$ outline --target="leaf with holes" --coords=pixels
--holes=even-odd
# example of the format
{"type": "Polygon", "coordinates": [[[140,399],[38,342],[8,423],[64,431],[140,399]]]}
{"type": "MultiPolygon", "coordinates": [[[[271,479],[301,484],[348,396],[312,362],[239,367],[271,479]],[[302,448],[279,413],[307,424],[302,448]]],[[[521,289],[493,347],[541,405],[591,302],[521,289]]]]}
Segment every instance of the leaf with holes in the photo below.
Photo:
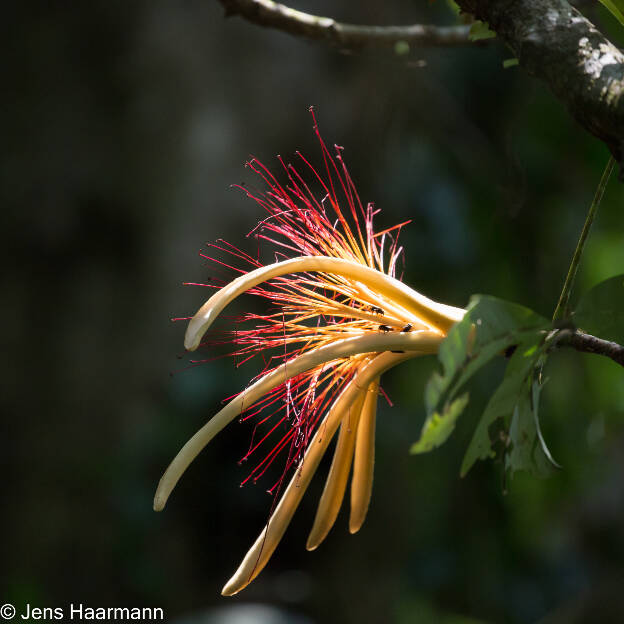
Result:
{"type": "Polygon", "coordinates": [[[545,348],[539,345],[543,338],[539,335],[535,335],[526,339],[518,345],[508,364],[503,380],[490,399],[480,419],[463,460],[460,471],[460,476],[464,477],[477,460],[490,458],[494,456],[490,434],[490,428],[498,419],[508,417],[513,414],[516,407],[528,391],[527,384],[532,378],[535,367],[545,348]]]}

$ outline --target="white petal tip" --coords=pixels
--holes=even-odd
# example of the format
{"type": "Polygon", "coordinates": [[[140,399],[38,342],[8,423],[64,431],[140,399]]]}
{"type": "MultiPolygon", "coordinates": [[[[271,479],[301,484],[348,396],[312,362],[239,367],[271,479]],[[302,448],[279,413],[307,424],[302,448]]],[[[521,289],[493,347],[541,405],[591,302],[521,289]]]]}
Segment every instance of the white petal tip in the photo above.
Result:
{"type": "Polygon", "coordinates": [[[167,497],[162,494],[158,489],[154,497],[153,504],[153,511],[159,512],[163,510],[165,506],[167,501],[167,497]]]}
{"type": "Polygon", "coordinates": [[[187,351],[194,351],[198,348],[201,339],[194,335],[189,336],[188,333],[184,341],[184,346],[187,351]]]}
{"type": "Polygon", "coordinates": [[[220,595],[227,597],[233,596],[239,592],[245,586],[241,587],[237,586],[231,579],[223,588],[220,595]]]}
{"type": "Polygon", "coordinates": [[[189,322],[185,333],[184,344],[185,348],[189,351],[193,351],[198,348],[206,331],[212,324],[218,314],[210,303],[212,299],[209,299],[189,322]]]}

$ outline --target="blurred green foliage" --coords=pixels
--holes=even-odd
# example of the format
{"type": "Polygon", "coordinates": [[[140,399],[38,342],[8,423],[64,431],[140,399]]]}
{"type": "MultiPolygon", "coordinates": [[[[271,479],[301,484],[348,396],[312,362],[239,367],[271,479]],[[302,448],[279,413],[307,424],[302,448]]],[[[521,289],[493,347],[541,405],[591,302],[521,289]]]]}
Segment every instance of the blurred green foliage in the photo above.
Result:
{"type": "Polygon", "coordinates": [[[624,2],[621,0],[599,0],[611,13],[623,26],[624,24],[624,2]]]}
{"type": "Polygon", "coordinates": [[[602,281],[584,294],[577,306],[573,316],[574,322],[588,332],[608,340],[612,340],[624,345],[624,273],[602,281]]]}
{"type": "MultiPolygon", "coordinates": [[[[69,604],[163,606],[169,620],[241,621],[240,611],[295,622],[621,622],[624,618],[624,386],[620,367],[603,358],[561,351],[549,357],[540,408],[542,428],[562,469],[543,481],[521,473],[506,481],[502,464],[479,462],[463,480],[456,475],[479,415],[504,374],[504,361],[494,361],[472,378],[469,404],[445,446],[421,457],[408,454],[426,416],[422,395],[436,358],[420,359],[387,375],[383,386],[395,406],[380,405],[375,486],[368,518],[360,534],[349,536],[342,514],[326,543],[312,554],[303,549],[323,479],[320,474],[268,568],[237,599],[223,600],[218,592],[266,521],[272,501],[262,484],[238,489],[248,470],[236,463],[248,446],[250,428],[234,424],[197,459],[162,514],[153,514],[150,501],[160,474],[181,443],[258,371],[258,365],[211,362],[189,369],[181,354],[184,323],[169,324],[168,318],[193,313],[206,296],[206,289],[181,287],[183,281],[205,281],[209,271],[195,253],[205,241],[221,237],[241,245],[260,217],[257,206],[227,185],[250,179],[242,165],[251,152],[266,161],[299,149],[318,162],[307,106],[315,104],[324,138],[345,147],[344,155],[363,199],[377,202],[380,227],[412,219],[401,235],[406,250],[405,281],[435,299],[462,306],[475,291],[519,302],[548,317],[554,307],[587,208],[608,155],[602,143],[583,133],[546,89],[518,69],[501,69],[508,52],[495,40],[483,47],[346,54],[223,16],[218,2],[95,2],[70,6],[16,2],[5,9],[2,187],[4,250],[10,262],[3,273],[4,381],[1,602],[53,606],[69,604]]],[[[614,180],[607,190],[580,271],[576,298],[600,281],[623,273],[622,185],[614,180]]],[[[453,18],[445,4],[365,2],[320,3],[313,12],[370,24],[449,22],[453,18]]],[[[605,11],[589,15],[617,38],[605,11]]]]}

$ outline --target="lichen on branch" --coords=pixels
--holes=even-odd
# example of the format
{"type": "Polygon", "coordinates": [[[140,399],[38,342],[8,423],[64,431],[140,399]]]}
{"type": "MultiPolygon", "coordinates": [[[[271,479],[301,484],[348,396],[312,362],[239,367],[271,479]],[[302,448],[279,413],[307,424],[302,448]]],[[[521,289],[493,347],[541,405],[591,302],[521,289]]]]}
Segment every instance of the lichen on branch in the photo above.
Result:
{"type": "Polygon", "coordinates": [[[583,127],[605,143],[622,169],[624,154],[624,54],[612,43],[587,19],[565,0],[456,0],[461,9],[486,22],[509,47],[527,72],[545,81],[555,95],[583,127]]]}

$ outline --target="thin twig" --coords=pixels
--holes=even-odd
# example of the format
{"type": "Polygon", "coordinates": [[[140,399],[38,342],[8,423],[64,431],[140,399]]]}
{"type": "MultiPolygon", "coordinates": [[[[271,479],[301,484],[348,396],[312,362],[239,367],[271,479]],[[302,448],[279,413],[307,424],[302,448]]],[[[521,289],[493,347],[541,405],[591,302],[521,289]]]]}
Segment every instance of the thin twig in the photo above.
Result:
{"type": "Polygon", "coordinates": [[[615,163],[615,159],[611,156],[603,173],[587,215],[579,240],[575,249],[562,291],[553,316],[553,322],[568,316],[569,312],[568,306],[571,293],[584,247],[598,208],[602,199],[604,192],[615,163]]]}
{"type": "Polygon", "coordinates": [[[295,36],[302,36],[310,39],[326,41],[342,49],[359,49],[365,47],[390,47],[404,41],[411,46],[422,47],[458,46],[472,44],[469,38],[470,25],[442,26],[416,24],[403,26],[372,26],[341,23],[329,17],[316,16],[293,9],[271,0],[218,0],[225,8],[226,16],[238,15],[251,22],[262,26],[274,28],[295,36]]]}
{"type": "Polygon", "coordinates": [[[570,347],[578,351],[600,355],[610,358],[615,362],[624,367],[624,346],[617,343],[603,339],[579,331],[567,330],[560,331],[555,343],[555,347],[570,347]]]}

